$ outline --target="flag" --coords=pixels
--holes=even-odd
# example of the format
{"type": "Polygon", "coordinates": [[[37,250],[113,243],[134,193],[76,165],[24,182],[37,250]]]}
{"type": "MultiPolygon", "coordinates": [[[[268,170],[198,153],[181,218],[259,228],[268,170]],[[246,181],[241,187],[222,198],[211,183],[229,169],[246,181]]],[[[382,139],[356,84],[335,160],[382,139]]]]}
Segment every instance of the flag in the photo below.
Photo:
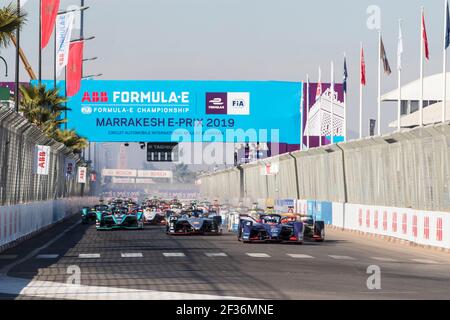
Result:
{"type": "Polygon", "coordinates": [[[60,0],[42,0],[41,7],[41,37],[42,35],[41,42],[41,48],[45,48],[47,45],[52,35],[58,11],[59,10],[60,0]]]}
{"type": "Polygon", "coordinates": [[[427,34],[425,21],[425,17],[423,11],[422,14],[422,36],[424,45],[425,55],[426,59],[429,60],[429,47],[427,34]]]}
{"type": "Polygon", "coordinates": [[[347,86],[348,72],[347,68],[346,57],[344,57],[344,65],[343,82],[343,91],[345,95],[347,92],[347,86]]]}
{"type": "Polygon", "coordinates": [[[446,6],[447,6],[446,13],[446,27],[445,44],[445,48],[447,49],[450,45],[450,14],[448,0],[446,6]]]}
{"type": "Polygon", "coordinates": [[[67,69],[67,96],[71,97],[77,94],[80,89],[82,76],[82,65],[83,55],[84,41],[77,41],[70,44],[68,60],[67,69]]]}
{"type": "Polygon", "coordinates": [[[391,69],[387,57],[384,45],[382,38],[380,40],[380,56],[383,63],[383,66],[385,74],[390,75],[391,73],[391,69]]]}
{"type": "Polygon", "coordinates": [[[316,97],[316,102],[322,95],[323,91],[322,87],[321,74],[321,69],[319,66],[319,77],[317,86],[316,97]]]}
{"type": "Polygon", "coordinates": [[[397,58],[397,67],[398,71],[401,71],[402,67],[402,63],[403,47],[403,38],[402,33],[401,24],[399,24],[399,35],[398,39],[397,58]]]}
{"type": "Polygon", "coordinates": [[[361,45],[360,62],[360,73],[361,71],[360,77],[360,81],[361,85],[365,86],[366,84],[366,68],[364,56],[364,50],[362,46],[361,45]]]}
{"type": "Polygon", "coordinates": [[[64,68],[67,64],[69,51],[70,42],[75,16],[75,12],[67,12],[69,13],[58,15],[56,22],[56,31],[57,57],[56,65],[57,69],[57,75],[59,76],[64,68]]]}

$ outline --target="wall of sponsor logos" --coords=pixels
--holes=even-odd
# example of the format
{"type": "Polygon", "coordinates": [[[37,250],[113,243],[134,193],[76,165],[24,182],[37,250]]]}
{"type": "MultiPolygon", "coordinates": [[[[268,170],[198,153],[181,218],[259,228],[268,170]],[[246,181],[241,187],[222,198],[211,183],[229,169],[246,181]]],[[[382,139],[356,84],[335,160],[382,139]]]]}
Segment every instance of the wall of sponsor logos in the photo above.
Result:
{"type": "Polygon", "coordinates": [[[314,214],[324,220],[329,224],[350,229],[395,237],[419,243],[450,248],[450,125],[447,123],[404,131],[381,137],[374,137],[294,153],[264,160],[233,169],[238,172],[239,181],[228,178],[228,172],[219,172],[201,177],[201,191],[206,197],[223,201],[236,200],[236,194],[242,195],[236,201],[249,205],[256,202],[261,203],[270,198],[277,200],[288,199],[308,199],[303,201],[295,200],[295,211],[303,213],[314,214]],[[231,184],[240,190],[228,195],[223,188],[210,188],[220,180],[222,185],[231,184]],[[278,170],[265,170],[269,166],[278,167],[278,170]]]}

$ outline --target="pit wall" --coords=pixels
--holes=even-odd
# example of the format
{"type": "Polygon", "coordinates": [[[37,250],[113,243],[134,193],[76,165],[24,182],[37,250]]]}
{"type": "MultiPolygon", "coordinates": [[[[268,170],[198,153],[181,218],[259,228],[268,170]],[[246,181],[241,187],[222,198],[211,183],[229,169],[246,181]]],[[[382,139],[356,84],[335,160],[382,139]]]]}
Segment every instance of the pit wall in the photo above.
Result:
{"type": "Polygon", "coordinates": [[[76,214],[79,214],[83,206],[91,206],[99,202],[97,197],[73,197],[71,198],[66,198],[36,202],[24,204],[5,206],[0,206],[0,252],[8,249],[44,230],[76,214]]]}

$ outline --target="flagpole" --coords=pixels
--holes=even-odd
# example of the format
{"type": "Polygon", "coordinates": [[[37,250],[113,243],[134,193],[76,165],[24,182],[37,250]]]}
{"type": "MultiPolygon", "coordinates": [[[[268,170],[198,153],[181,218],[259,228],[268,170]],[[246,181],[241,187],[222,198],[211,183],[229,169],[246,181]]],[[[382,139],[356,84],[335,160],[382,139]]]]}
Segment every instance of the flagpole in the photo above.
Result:
{"type": "MultiPolygon", "coordinates": [[[[346,82],[346,87],[343,93],[344,94],[343,99],[344,99],[343,103],[344,107],[344,111],[343,128],[343,141],[345,142],[347,141],[346,136],[347,138],[347,88],[348,90],[347,85],[348,85],[346,82]]],[[[346,53],[344,53],[344,60],[346,66],[346,53]]],[[[347,82],[347,79],[344,80],[347,82]]]]}
{"type": "MultiPolygon", "coordinates": [[[[20,28],[17,28],[16,33],[16,50],[15,81],[15,110],[18,114],[20,107],[20,94],[19,90],[20,76],[20,28]]],[[[17,0],[17,11],[18,17],[20,17],[21,11],[21,1],[17,0]]]]}
{"type": "Polygon", "coordinates": [[[362,61],[363,45],[361,41],[360,48],[360,96],[359,115],[359,139],[362,139],[362,121],[363,103],[363,92],[362,73],[363,73],[362,66],[362,61]]]}
{"type": "Polygon", "coordinates": [[[334,144],[334,63],[332,60],[331,65],[331,144],[334,144]]]}
{"type": "Polygon", "coordinates": [[[42,37],[42,0],[39,0],[39,52],[38,75],[38,79],[40,85],[42,81],[42,37]]]}
{"type": "Polygon", "coordinates": [[[379,36],[378,43],[378,55],[379,53],[378,62],[378,104],[377,111],[378,127],[378,131],[377,129],[378,136],[381,136],[381,29],[377,31],[379,36]]]}
{"type": "Polygon", "coordinates": [[[319,127],[319,147],[322,147],[322,125],[323,119],[322,100],[322,93],[323,95],[322,89],[321,70],[320,66],[319,68],[319,80],[321,88],[321,94],[319,98],[319,105],[320,115],[319,120],[320,118],[319,127]]]}
{"type": "Polygon", "coordinates": [[[444,37],[443,42],[444,40],[443,49],[443,96],[442,117],[442,122],[446,122],[446,104],[447,100],[446,95],[446,85],[447,79],[446,75],[447,53],[447,35],[449,26],[447,25],[448,23],[448,0],[445,0],[444,3],[445,8],[444,19],[444,37]]]}
{"type": "Polygon", "coordinates": [[[310,86],[309,73],[307,76],[306,102],[305,115],[306,122],[304,123],[307,124],[306,129],[305,127],[307,141],[306,146],[307,144],[307,150],[309,150],[310,146],[310,134],[308,117],[309,113],[310,97],[310,92],[309,94],[310,86]]]}
{"type": "Polygon", "coordinates": [[[420,91],[419,113],[419,126],[423,128],[423,114],[424,94],[424,83],[423,74],[424,64],[423,57],[424,45],[423,32],[424,28],[423,24],[424,8],[422,5],[421,10],[421,20],[420,41],[420,84],[421,82],[420,91]]]}
{"type": "Polygon", "coordinates": [[[400,52],[400,41],[402,41],[401,26],[402,21],[403,20],[399,19],[399,35],[398,62],[398,96],[397,117],[398,120],[397,125],[397,131],[401,131],[401,71],[402,67],[401,64],[401,56],[402,52],[400,52]]]}

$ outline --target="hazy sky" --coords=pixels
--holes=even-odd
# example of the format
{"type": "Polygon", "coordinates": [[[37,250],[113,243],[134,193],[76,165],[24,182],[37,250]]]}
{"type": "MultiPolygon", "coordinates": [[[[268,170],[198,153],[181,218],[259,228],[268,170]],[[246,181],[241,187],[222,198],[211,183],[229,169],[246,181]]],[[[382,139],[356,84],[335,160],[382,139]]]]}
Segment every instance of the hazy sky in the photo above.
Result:
{"type": "MultiPolygon", "coordinates": [[[[378,5],[381,9],[383,38],[393,73],[390,77],[383,77],[382,93],[395,89],[397,83],[396,62],[398,18],[404,19],[403,31],[405,52],[403,78],[406,83],[419,77],[420,6],[425,5],[428,34],[430,43],[431,59],[424,67],[427,75],[442,71],[442,45],[444,4],[443,0],[340,0],[305,1],[300,0],[86,0],[86,5],[91,7],[85,14],[85,36],[95,35],[96,39],[86,44],[85,57],[99,56],[99,60],[85,64],[85,74],[104,73],[103,79],[133,79],[272,80],[304,81],[308,72],[312,81],[316,80],[318,66],[322,65],[323,81],[330,79],[330,61],[335,60],[336,80],[341,80],[343,53],[347,54],[349,73],[349,88],[348,125],[350,137],[354,137],[358,127],[359,91],[359,44],[362,40],[365,45],[368,85],[365,90],[364,109],[364,128],[367,132],[368,118],[376,118],[377,66],[377,32],[369,30],[366,26],[368,5],[378,5]]],[[[22,33],[22,43],[24,50],[37,74],[38,40],[38,0],[29,0],[24,9],[29,13],[27,24],[22,33]]],[[[395,119],[396,103],[383,105],[383,132],[389,131],[387,124],[395,119]]],[[[52,78],[52,45],[44,51],[44,78],[52,78]]],[[[10,68],[9,81],[14,79],[14,60],[13,49],[4,49],[1,53],[8,61],[10,68]]],[[[61,0],[62,9],[81,2],[73,0],[61,0]]],[[[0,0],[0,4],[6,4],[12,1],[0,0]]],[[[23,68],[23,80],[28,80],[23,68]]]]}

